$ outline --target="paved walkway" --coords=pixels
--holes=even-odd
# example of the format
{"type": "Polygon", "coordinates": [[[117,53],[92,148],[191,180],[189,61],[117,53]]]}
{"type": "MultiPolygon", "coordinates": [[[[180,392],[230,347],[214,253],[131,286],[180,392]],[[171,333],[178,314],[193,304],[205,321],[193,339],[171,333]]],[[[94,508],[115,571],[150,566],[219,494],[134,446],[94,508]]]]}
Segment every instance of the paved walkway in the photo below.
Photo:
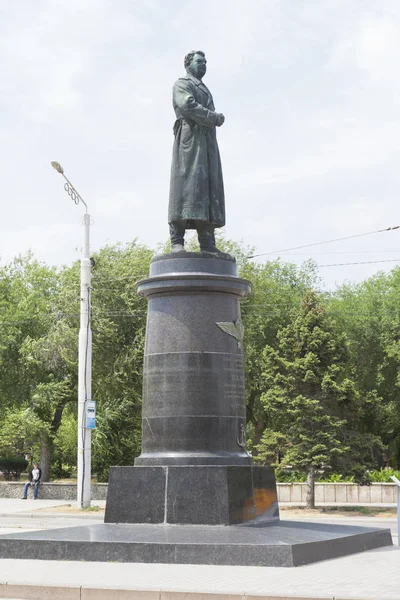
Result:
{"type": "MultiPolygon", "coordinates": [[[[12,498],[0,498],[0,516],[14,514],[27,513],[31,516],[39,513],[36,511],[44,512],[44,509],[64,506],[67,507],[74,507],[76,503],[72,501],[58,500],[43,500],[39,498],[38,500],[29,499],[25,500],[12,498]]],[[[92,505],[103,507],[105,506],[105,501],[93,501],[92,505]]],[[[80,514],[89,516],[94,513],[83,511],[80,514]]]]}
{"type": "MultiPolygon", "coordinates": [[[[119,598],[115,590],[127,591],[120,597],[125,600],[136,598],[134,591],[146,591],[155,593],[147,596],[145,600],[158,600],[160,591],[172,593],[164,599],[195,600],[198,594],[203,594],[200,599],[211,598],[218,599],[220,594],[232,596],[236,599],[251,595],[265,598],[278,597],[291,598],[380,599],[400,600],[400,548],[391,547],[297,568],[277,568],[188,565],[132,564],[65,562],[48,561],[0,560],[0,582],[7,583],[15,593],[22,584],[43,589],[43,598],[51,598],[50,587],[66,588],[62,596],[53,590],[54,600],[61,598],[92,598],[98,600],[119,598]],[[77,590],[81,591],[92,588],[94,594],[73,595],[77,590]],[[185,595],[175,593],[185,591],[185,595]]],[[[0,584],[0,597],[5,597],[7,586],[0,584]]]]}
{"type": "MultiPolygon", "coordinates": [[[[239,600],[283,598],[360,599],[400,600],[400,547],[394,546],[296,568],[279,568],[191,565],[131,564],[26,560],[0,560],[0,598],[72,600],[239,600]]],[[[24,505],[25,515],[20,512],[20,501],[0,499],[0,515],[4,518],[13,516],[23,525],[32,521],[38,526],[42,518],[36,510],[55,506],[62,506],[66,502],[45,500],[27,501],[24,505]]],[[[77,518],[81,523],[100,519],[96,513],[81,513],[77,516],[60,513],[48,513],[48,522],[46,528],[64,522],[63,526],[74,525],[77,518]]],[[[1,528],[0,533],[6,533],[6,529],[1,528]]]]}

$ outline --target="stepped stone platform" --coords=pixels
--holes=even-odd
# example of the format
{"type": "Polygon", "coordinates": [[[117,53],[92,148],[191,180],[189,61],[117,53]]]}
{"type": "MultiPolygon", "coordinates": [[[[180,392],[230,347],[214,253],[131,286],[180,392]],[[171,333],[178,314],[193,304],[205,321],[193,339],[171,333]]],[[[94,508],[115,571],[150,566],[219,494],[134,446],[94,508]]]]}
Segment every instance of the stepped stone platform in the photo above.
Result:
{"type": "Polygon", "coordinates": [[[390,530],[360,527],[289,521],[281,521],[276,524],[272,523],[266,524],[258,523],[234,526],[129,524],[99,524],[61,529],[4,535],[0,536],[0,558],[82,561],[188,564],[287,567],[299,566],[386,546],[392,545],[390,530]]]}

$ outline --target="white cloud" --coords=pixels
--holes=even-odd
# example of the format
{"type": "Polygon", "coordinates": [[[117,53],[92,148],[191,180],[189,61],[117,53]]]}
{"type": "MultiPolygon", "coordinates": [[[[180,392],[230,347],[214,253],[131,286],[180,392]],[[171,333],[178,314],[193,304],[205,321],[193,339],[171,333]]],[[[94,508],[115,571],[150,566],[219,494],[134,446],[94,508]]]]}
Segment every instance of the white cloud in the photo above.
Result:
{"type": "Polygon", "coordinates": [[[400,56],[400,24],[399,17],[395,18],[391,15],[376,15],[368,14],[360,18],[359,27],[348,36],[338,41],[334,47],[330,63],[331,68],[338,70],[348,67],[357,69],[366,74],[373,83],[387,83],[391,86],[398,86],[398,78],[393,76],[398,68],[400,56]]]}

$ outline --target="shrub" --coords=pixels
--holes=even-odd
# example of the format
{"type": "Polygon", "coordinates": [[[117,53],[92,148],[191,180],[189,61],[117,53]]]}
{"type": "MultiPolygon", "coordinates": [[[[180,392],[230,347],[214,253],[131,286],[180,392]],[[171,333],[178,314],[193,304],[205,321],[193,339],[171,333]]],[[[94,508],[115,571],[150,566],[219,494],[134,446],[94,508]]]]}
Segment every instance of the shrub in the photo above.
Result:
{"type": "Polygon", "coordinates": [[[307,481],[307,476],[303,473],[298,472],[300,471],[289,471],[277,468],[275,472],[276,481],[282,483],[301,483],[307,481]]]}
{"type": "Polygon", "coordinates": [[[393,483],[391,477],[392,476],[396,476],[400,480],[400,472],[395,470],[391,468],[382,468],[379,470],[375,470],[370,473],[370,477],[372,482],[383,483],[393,483]]]}
{"type": "Polygon", "coordinates": [[[21,458],[17,457],[10,457],[6,458],[0,458],[0,470],[3,474],[6,481],[11,481],[13,480],[18,481],[22,472],[25,471],[29,463],[26,459],[21,458]]]}
{"type": "Polygon", "coordinates": [[[320,481],[324,483],[334,483],[349,482],[353,482],[355,477],[351,476],[344,476],[341,474],[333,473],[327,477],[323,477],[320,481]]]}

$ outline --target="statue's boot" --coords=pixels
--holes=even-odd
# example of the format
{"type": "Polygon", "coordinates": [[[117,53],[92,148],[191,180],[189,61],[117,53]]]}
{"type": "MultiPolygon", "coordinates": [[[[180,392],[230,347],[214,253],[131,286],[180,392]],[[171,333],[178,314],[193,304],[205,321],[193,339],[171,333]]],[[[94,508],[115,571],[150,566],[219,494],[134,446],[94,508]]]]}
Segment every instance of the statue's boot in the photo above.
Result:
{"type": "Polygon", "coordinates": [[[208,252],[215,254],[225,254],[216,247],[215,243],[215,239],[214,228],[212,224],[206,222],[196,221],[196,227],[201,251],[208,252]]]}
{"type": "Polygon", "coordinates": [[[185,221],[176,221],[169,224],[170,231],[171,247],[171,253],[185,252],[184,244],[185,226],[185,221]]]}
{"type": "Polygon", "coordinates": [[[183,252],[187,252],[186,251],[184,247],[183,244],[173,244],[171,247],[171,253],[183,252]]]}

